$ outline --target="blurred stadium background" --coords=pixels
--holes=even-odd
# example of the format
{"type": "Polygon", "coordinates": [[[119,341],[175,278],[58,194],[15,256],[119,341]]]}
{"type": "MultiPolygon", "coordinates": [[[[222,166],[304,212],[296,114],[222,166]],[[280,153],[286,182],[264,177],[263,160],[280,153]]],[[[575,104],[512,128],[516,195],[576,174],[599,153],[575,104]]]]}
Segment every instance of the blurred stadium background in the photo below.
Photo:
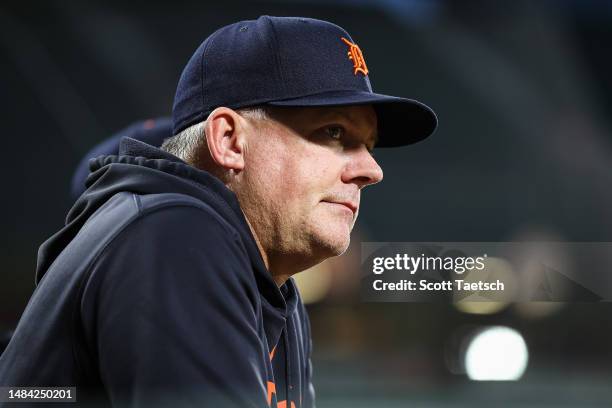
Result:
{"type": "Polygon", "coordinates": [[[79,160],[92,146],[136,120],[170,113],[175,86],[184,64],[201,41],[219,26],[264,14],[306,16],[334,21],[347,29],[363,50],[375,91],[422,99],[437,111],[441,124],[435,136],[415,146],[375,153],[385,172],[385,181],[365,191],[356,235],[347,257],[333,260],[299,276],[313,325],[315,380],[319,407],[487,407],[491,406],[566,407],[612,406],[612,304],[606,303],[483,305],[469,309],[439,304],[367,304],[359,301],[358,249],[360,241],[510,241],[531,238],[583,242],[612,241],[612,52],[612,3],[603,1],[534,1],[340,0],[183,2],[137,1],[74,1],[20,2],[4,0],[0,6],[0,39],[1,129],[4,141],[0,292],[0,342],[11,333],[32,291],[37,247],[60,227],[70,205],[69,182],[79,160]],[[482,364],[490,368],[483,378],[482,364]]]}

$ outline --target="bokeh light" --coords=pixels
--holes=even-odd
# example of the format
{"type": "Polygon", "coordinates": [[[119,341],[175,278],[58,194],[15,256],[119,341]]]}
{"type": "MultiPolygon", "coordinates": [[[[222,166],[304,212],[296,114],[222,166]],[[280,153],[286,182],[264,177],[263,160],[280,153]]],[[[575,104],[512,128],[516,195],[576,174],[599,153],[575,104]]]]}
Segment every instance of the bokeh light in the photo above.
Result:
{"type": "Polygon", "coordinates": [[[485,329],[476,334],[468,345],[465,356],[465,367],[467,375],[471,380],[482,381],[514,381],[520,379],[526,369],[528,361],[528,352],[526,344],[520,333],[513,329],[501,326],[494,326],[485,329]]]}

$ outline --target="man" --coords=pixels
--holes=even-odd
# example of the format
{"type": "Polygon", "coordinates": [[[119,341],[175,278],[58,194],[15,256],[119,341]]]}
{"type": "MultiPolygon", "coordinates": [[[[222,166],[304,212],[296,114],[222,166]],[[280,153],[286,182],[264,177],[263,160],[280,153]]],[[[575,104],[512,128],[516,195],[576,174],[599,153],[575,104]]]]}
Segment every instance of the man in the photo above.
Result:
{"type": "Polygon", "coordinates": [[[40,248],[37,272],[38,286],[0,363],[0,385],[75,386],[81,402],[98,401],[127,406],[314,407],[308,319],[291,275],[345,251],[358,212],[361,189],[382,179],[382,171],[369,152],[375,146],[396,146],[417,142],[432,133],[437,123],[433,111],[418,102],[372,93],[363,54],[345,30],[330,23],[313,19],[265,17],[220,28],[203,42],[189,61],[179,81],[173,109],[174,135],[159,149],[128,138],[123,139],[120,154],[93,161],[87,189],[69,213],[66,226],[40,248]]]}

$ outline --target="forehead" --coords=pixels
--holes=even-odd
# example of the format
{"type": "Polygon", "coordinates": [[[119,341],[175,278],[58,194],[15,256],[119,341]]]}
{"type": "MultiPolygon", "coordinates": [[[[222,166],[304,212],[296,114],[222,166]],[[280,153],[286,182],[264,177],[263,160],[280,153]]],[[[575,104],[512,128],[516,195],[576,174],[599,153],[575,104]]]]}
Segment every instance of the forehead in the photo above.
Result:
{"type": "Polygon", "coordinates": [[[361,105],[359,106],[342,106],[326,107],[316,108],[319,109],[318,115],[323,118],[330,118],[340,117],[345,119],[356,126],[366,128],[377,128],[377,117],[376,112],[371,105],[361,105]]]}
{"type": "Polygon", "coordinates": [[[377,115],[375,109],[370,105],[354,105],[350,106],[310,107],[274,107],[272,110],[272,117],[293,128],[304,128],[315,127],[336,122],[351,128],[349,130],[354,131],[365,137],[377,139],[377,115]]]}

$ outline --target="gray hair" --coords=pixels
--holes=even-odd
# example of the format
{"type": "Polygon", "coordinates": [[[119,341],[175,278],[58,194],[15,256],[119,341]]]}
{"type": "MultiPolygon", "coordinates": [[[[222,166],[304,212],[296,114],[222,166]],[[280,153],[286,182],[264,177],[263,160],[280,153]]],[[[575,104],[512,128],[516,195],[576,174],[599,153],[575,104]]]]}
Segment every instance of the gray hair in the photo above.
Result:
{"type": "MultiPolygon", "coordinates": [[[[188,127],[177,134],[163,141],[161,149],[179,158],[189,164],[196,165],[201,162],[199,155],[206,142],[206,136],[205,131],[206,119],[188,127]]],[[[251,119],[262,120],[269,119],[269,112],[267,107],[263,106],[256,106],[246,108],[236,109],[236,112],[243,116],[251,119]]]]}

